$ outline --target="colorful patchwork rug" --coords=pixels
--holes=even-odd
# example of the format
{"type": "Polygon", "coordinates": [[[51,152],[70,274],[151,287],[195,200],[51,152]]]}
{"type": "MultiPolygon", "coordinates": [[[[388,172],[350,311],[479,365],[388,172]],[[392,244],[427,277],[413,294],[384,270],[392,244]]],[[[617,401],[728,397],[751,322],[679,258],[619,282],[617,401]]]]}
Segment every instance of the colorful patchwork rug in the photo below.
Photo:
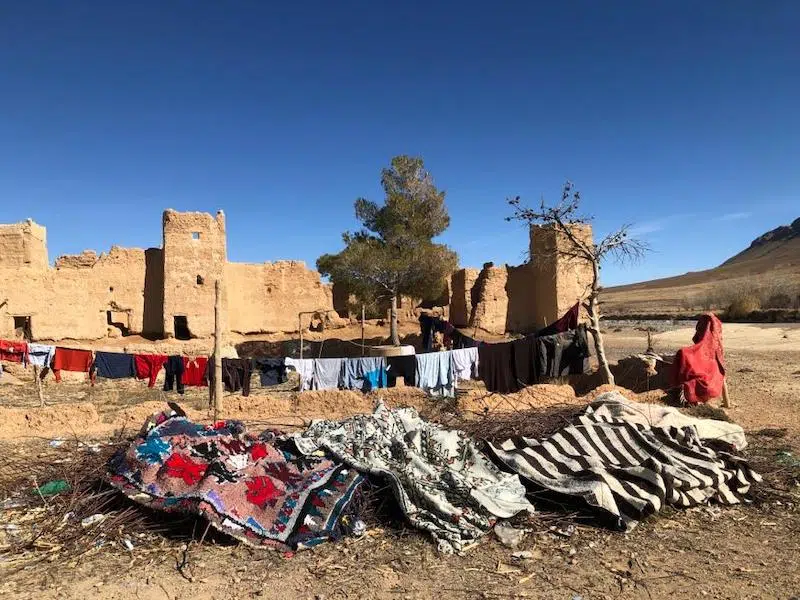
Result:
{"type": "Polygon", "coordinates": [[[116,454],[108,464],[110,482],[133,500],[159,510],[174,511],[203,516],[217,529],[245,543],[258,546],[272,546],[285,551],[306,548],[362,530],[364,525],[355,515],[364,478],[355,470],[321,454],[304,455],[297,452],[293,443],[279,441],[273,432],[266,432],[257,437],[247,433],[242,423],[232,420],[205,427],[173,413],[162,413],[149,419],[139,437],[126,449],[116,454]]]}

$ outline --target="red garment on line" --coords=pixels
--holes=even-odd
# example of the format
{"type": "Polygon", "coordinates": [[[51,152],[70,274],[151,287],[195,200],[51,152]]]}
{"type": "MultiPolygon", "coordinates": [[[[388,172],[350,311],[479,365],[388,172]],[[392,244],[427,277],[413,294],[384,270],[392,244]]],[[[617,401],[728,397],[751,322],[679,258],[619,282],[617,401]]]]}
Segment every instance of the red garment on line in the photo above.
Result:
{"type": "Polygon", "coordinates": [[[10,362],[14,362],[23,363],[27,362],[28,346],[27,342],[20,342],[4,340],[0,340],[0,360],[10,362]]]}
{"type": "Polygon", "coordinates": [[[134,360],[136,375],[138,379],[148,379],[148,387],[154,387],[158,374],[168,359],[167,355],[135,355],[134,360]]]}
{"type": "Polygon", "coordinates": [[[208,381],[206,371],[208,361],[208,357],[198,357],[192,360],[188,357],[183,357],[184,367],[184,372],[182,378],[183,384],[187,386],[197,386],[208,387],[208,381]]]}
{"type": "Polygon", "coordinates": [[[685,399],[692,404],[704,402],[722,395],[725,377],[725,369],[722,339],[722,323],[713,313],[706,313],[699,318],[693,340],[694,345],[680,349],[676,354],[673,366],[673,385],[682,387],[685,399]]]}
{"type": "Polygon", "coordinates": [[[578,302],[568,310],[565,314],[548,326],[538,332],[536,336],[544,336],[553,335],[558,333],[562,333],[576,329],[578,327],[580,308],[580,302],[578,302]]]}
{"type": "MultiPolygon", "coordinates": [[[[61,381],[60,371],[85,372],[90,372],[93,364],[93,351],[69,349],[56,347],[53,363],[53,373],[57,382],[61,381]]],[[[92,373],[89,378],[94,382],[94,376],[92,373]]]]}

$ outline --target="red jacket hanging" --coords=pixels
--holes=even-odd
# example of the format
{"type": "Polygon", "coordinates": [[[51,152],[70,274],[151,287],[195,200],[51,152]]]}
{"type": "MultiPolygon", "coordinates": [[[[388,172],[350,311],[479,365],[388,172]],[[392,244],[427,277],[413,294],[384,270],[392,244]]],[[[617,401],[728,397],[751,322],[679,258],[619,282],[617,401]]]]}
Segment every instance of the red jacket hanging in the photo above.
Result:
{"type": "Polygon", "coordinates": [[[135,355],[134,360],[136,375],[138,379],[148,379],[148,387],[154,387],[158,374],[168,359],[167,355],[135,355]]]}
{"type": "Polygon", "coordinates": [[[707,401],[722,395],[725,377],[725,370],[722,340],[722,323],[713,313],[706,313],[699,318],[693,340],[694,345],[680,349],[676,354],[673,366],[673,385],[682,387],[684,396],[687,402],[694,404],[707,401]]]}
{"type": "Polygon", "coordinates": [[[198,357],[191,359],[188,357],[184,357],[184,372],[182,378],[183,384],[187,386],[208,386],[206,371],[208,361],[208,357],[198,357]]]}
{"type": "Polygon", "coordinates": [[[10,362],[26,363],[27,361],[28,346],[27,342],[23,342],[0,340],[0,360],[10,362]]]}
{"type": "Polygon", "coordinates": [[[56,347],[53,363],[53,372],[57,382],[61,382],[61,376],[60,371],[86,372],[90,372],[90,380],[94,380],[93,374],[91,374],[91,368],[93,364],[93,351],[69,349],[56,347]]]}

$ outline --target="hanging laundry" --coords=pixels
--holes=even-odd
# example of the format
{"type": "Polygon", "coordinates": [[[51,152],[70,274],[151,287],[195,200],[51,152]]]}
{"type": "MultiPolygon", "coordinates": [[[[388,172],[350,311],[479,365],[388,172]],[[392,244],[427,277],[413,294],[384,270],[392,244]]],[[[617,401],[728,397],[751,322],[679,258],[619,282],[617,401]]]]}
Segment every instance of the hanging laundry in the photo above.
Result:
{"type": "Polygon", "coordinates": [[[694,345],[677,350],[673,366],[673,385],[681,387],[684,397],[688,403],[695,404],[722,396],[725,377],[725,366],[722,339],[722,324],[718,318],[710,312],[700,317],[696,326],[696,332],[693,339],[694,345]]]}
{"type": "MultiPolygon", "coordinates": [[[[241,390],[244,397],[249,396],[250,392],[251,370],[251,359],[226,358],[222,358],[221,362],[222,374],[222,379],[225,390],[232,393],[241,390]]],[[[215,383],[215,367],[213,357],[207,362],[207,371],[206,378],[210,386],[215,383]]]]}
{"type": "Polygon", "coordinates": [[[0,361],[15,362],[25,364],[28,351],[28,346],[27,342],[23,342],[0,340],[0,361]]]}
{"type": "Polygon", "coordinates": [[[201,357],[191,358],[187,356],[188,357],[184,357],[184,365],[183,382],[185,386],[191,386],[208,387],[208,380],[206,375],[207,371],[208,357],[201,357]]]}
{"type": "Polygon", "coordinates": [[[451,351],[442,351],[420,354],[416,354],[416,374],[415,385],[431,395],[436,396],[455,397],[456,382],[451,351]]]}
{"type": "Polygon", "coordinates": [[[456,380],[461,380],[478,379],[479,357],[477,346],[471,348],[463,348],[451,351],[451,355],[453,363],[453,369],[455,374],[456,380]]]}
{"type": "Polygon", "coordinates": [[[341,358],[325,358],[323,359],[314,359],[313,373],[312,378],[312,389],[317,390],[332,390],[337,389],[343,384],[345,359],[341,358]]]}
{"type": "Polygon", "coordinates": [[[364,357],[347,359],[346,358],[343,373],[342,388],[346,389],[359,390],[366,393],[374,389],[383,388],[387,388],[387,382],[386,361],[385,357],[364,357]]]}
{"type": "Polygon", "coordinates": [[[313,359],[298,359],[287,357],[285,360],[285,366],[293,369],[300,375],[300,382],[299,391],[305,391],[310,390],[313,377],[314,361],[313,359]]]}
{"type": "Polygon", "coordinates": [[[397,378],[402,378],[405,386],[411,386],[415,385],[416,375],[416,355],[404,355],[402,356],[394,356],[386,357],[387,365],[387,383],[388,387],[395,387],[397,378]]]}
{"type": "Polygon", "coordinates": [[[563,333],[577,328],[579,319],[580,301],[573,306],[561,317],[550,325],[540,330],[536,334],[536,336],[547,336],[559,333],[563,333]]]}
{"type": "Polygon", "coordinates": [[[183,380],[185,368],[184,363],[184,357],[177,355],[169,356],[165,364],[165,381],[163,391],[172,391],[174,386],[178,394],[184,394],[184,380],[183,380]]]}
{"type": "Polygon", "coordinates": [[[55,346],[35,343],[30,343],[28,346],[28,364],[41,368],[50,368],[54,359],[55,351],[55,346]]]}
{"type": "Polygon", "coordinates": [[[55,378],[57,382],[61,382],[61,371],[82,372],[90,373],[90,380],[94,381],[91,373],[93,364],[93,352],[86,350],[79,350],[56,347],[52,367],[55,378]]]}
{"type": "Polygon", "coordinates": [[[260,385],[266,387],[280,384],[287,382],[285,358],[257,358],[252,360],[254,368],[259,371],[260,377],[260,385]]]}
{"type": "Polygon", "coordinates": [[[478,346],[478,342],[474,339],[462,333],[456,328],[451,334],[452,340],[452,348],[455,349],[472,348],[478,346]]]}
{"type": "Polygon", "coordinates": [[[536,337],[539,368],[538,373],[540,377],[555,378],[572,374],[582,374],[587,372],[589,368],[589,352],[588,339],[585,326],[580,326],[575,330],[548,336],[536,337]]]}
{"type": "Polygon", "coordinates": [[[148,387],[154,387],[158,374],[169,358],[165,355],[135,355],[134,358],[136,377],[140,379],[148,379],[148,387]]]}
{"type": "Polygon", "coordinates": [[[520,387],[515,377],[513,367],[513,345],[509,342],[503,343],[485,343],[478,346],[479,358],[479,374],[488,391],[502,393],[517,392],[520,387]]]}
{"type": "Polygon", "coordinates": [[[538,382],[538,369],[537,350],[538,346],[534,335],[511,341],[514,364],[514,375],[517,382],[520,387],[531,385],[538,382]]]}
{"type": "Polygon", "coordinates": [[[126,378],[135,376],[134,356],[130,354],[97,351],[95,355],[94,365],[97,376],[110,379],[126,378]]]}

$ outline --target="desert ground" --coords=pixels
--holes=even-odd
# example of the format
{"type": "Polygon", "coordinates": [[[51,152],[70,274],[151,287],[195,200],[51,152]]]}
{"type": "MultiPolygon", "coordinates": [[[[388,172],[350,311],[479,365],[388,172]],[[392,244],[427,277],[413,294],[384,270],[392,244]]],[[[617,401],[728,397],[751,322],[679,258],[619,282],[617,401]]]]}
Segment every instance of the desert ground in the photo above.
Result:
{"type": "MultiPolygon", "coordinates": [[[[93,537],[91,528],[67,549],[45,535],[20,551],[12,538],[39,526],[43,513],[65,510],[56,497],[45,502],[33,497],[23,508],[6,503],[0,511],[0,595],[11,598],[194,599],[260,598],[307,599],[373,598],[609,598],[791,598],[800,595],[800,516],[796,507],[800,498],[800,325],[729,325],[724,330],[728,377],[734,405],[726,415],[745,428],[749,443],[746,453],[765,480],[753,493],[753,504],[733,507],[711,506],[681,511],[666,509],[629,533],[608,532],[569,513],[544,509],[520,525],[531,530],[515,551],[502,545],[491,534],[462,556],[440,556],[428,538],[393,518],[390,509],[372,511],[366,535],[291,555],[250,548],[211,533],[200,542],[205,526],[190,519],[168,521],[143,511],[136,521],[121,519],[118,530],[93,537]],[[530,558],[519,560],[511,556],[516,550],[530,551],[530,558]]],[[[0,502],[37,481],[71,472],[80,461],[100,463],[108,444],[134,435],[145,418],[175,398],[137,382],[100,382],[94,388],[81,381],[44,382],[48,405],[41,409],[34,385],[21,373],[11,370],[0,390],[0,502]],[[49,443],[55,438],[66,440],[56,449],[49,443]]],[[[383,390],[364,396],[351,392],[254,391],[249,398],[226,394],[223,417],[242,419],[253,429],[298,427],[315,417],[336,418],[370,410],[376,398],[384,398],[391,406],[414,405],[426,416],[454,427],[507,420],[523,410],[532,427],[559,408],[580,406],[597,395],[598,389],[579,397],[568,384],[534,386],[511,395],[488,394],[476,384],[452,407],[428,401],[414,388],[383,390]]],[[[646,333],[635,323],[610,325],[606,344],[613,361],[646,349],[646,333]]],[[[667,326],[653,336],[655,351],[668,354],[690,341],[694,328],[667,326]]],[[[193,390],[179,401],[192,418],[209,419],[206,390],[193,390]]],[[[640,394],[624,393],[637,400],[660,402],[664,394],[656,390],[640,394]]],[[[104,509],[119,514],[131,508],[118,498],[104,509]]]]}

